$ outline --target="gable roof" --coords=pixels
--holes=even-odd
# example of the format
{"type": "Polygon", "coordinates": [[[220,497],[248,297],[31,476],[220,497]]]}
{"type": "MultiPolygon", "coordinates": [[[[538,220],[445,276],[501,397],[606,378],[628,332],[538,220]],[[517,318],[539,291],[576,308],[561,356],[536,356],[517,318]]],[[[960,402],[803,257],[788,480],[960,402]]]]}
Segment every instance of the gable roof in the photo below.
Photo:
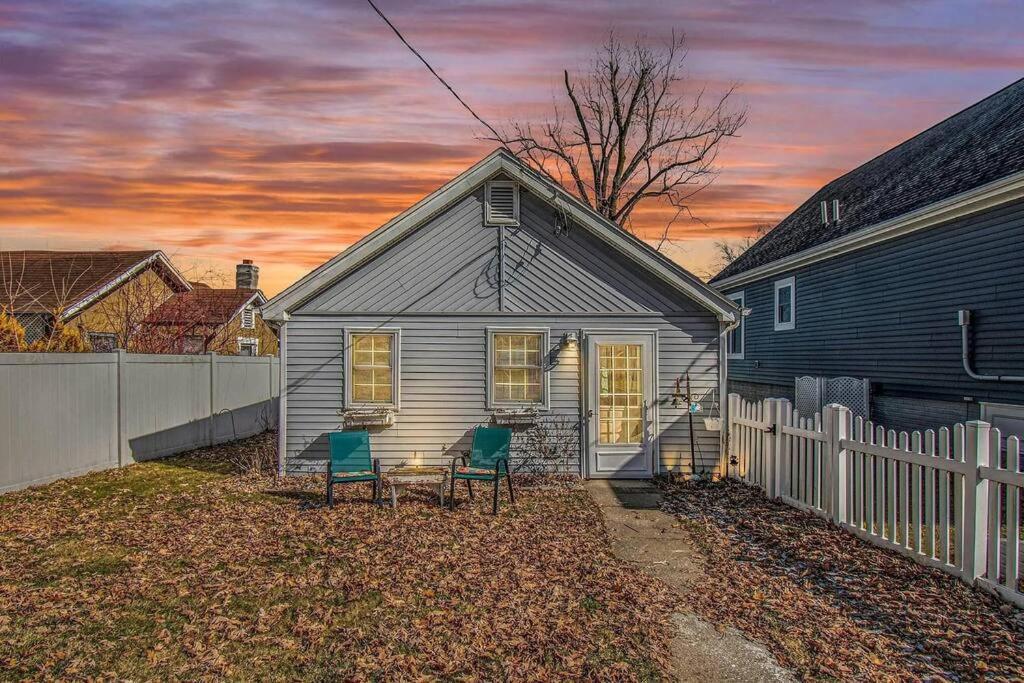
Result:
{"type": "Polygon", "coordinates": [[[0,305],[12,305],[20,312],[50,313],[63,307],[61,318],[66,319],[72,317],[137,274],[152,266],[173,291],[187,291],[191,287],[161,250],[141,251],[0,251],[0,305]]]}
{"type": "Polygon", "coordinates": [[[244,307],[254,302],[258,305],[264,302],[265,298],[259,290],[243,289],[215,289],[201,283],[193,283],[193,289],[172,296],[155,309],[145,319],[143,323],[153,325],[172,325],[179,324],[218,327],[227,323],[239,314],[244,307]]]}
{"type": "Polygon", "coordinates": [[[760,271],[769,264],[857,235],[860,231],[893,224],[901,217],[947,207],[942,202],[955,198],[965,200],[972,192],[992,189],[1000,180],[1024,174],[1024,79],[1021,79],[880,155],[826,185],[788,216],[775,228],[713,278],[712,283],[734,282],[740,274],[756,269],[760,271]],[[820,204],[826,200],[830,217],[834,198],[840,205],[840,220],[822,226],[820,204]]]}
{"type": "Polygon", "coordinates": [[[732,321],[738,317],[738,310],[732,301],[647,244],[600,215],[560,187],[529,168],[505,149],[498,149],[440,188],[310,273],[270,300],[262,309],[264,319],[284,321],[290,311],[357,267],[400,240],[430,219],[495,175],[502,174],[514,180],[538,197],[558,207],[593,236],[608,245],[619,255],[631,261],[694,301],[715,313],[721,320],[732,321]]]}

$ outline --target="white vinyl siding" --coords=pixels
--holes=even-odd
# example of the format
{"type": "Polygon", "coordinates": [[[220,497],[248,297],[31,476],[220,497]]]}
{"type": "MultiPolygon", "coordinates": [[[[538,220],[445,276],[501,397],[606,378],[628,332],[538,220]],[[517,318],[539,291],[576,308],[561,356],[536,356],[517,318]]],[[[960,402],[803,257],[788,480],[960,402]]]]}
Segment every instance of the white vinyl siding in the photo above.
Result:
{"type": "Polygon", "coordinates": [[[774,282],[774,331],[783,331],[795,329],[796,311],[795,302],[795,277],[788,277],[774,282]]]}

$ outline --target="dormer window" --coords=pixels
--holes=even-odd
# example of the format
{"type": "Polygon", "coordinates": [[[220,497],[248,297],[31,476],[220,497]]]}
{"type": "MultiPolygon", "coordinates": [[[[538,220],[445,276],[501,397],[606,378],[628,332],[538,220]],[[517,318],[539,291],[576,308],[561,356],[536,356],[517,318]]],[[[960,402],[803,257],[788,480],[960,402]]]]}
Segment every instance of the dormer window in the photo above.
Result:
{"type": "Polygon", "coordinates": [[[491,181],[485,184],[485,224],[490,225],[519,225],[519,198],[518,185],[511,181],[491,181]]]}

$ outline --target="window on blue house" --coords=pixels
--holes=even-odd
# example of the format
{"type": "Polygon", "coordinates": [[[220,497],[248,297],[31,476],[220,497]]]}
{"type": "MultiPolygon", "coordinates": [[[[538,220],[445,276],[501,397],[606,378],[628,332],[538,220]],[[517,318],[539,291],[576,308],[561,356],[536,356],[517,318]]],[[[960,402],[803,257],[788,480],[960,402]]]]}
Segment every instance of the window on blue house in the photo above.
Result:
{"type": "Polygon", "coordinates": [[[793,276],[774,282],[774,330],[779,331],[791,330],[795,329],[795,280],[793,276]]]}
{"type": "Polygon", "coordinates": [[[742,313],[745,301],[745,297],[743,292],[736,292],[728,295],[729,298],[737,304],[741,311],[740,320],[739,324],[727,334],[727,354],[729,358],[744,359],[745,333],[745,323],[742,313]]]}

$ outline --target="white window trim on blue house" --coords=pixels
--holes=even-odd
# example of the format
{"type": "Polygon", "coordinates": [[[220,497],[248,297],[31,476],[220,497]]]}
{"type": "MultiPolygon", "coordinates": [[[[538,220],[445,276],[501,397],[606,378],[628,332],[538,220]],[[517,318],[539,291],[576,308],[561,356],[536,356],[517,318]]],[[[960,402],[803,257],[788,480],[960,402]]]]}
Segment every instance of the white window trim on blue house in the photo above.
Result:
{"type": "Polygon", "coordinates": [[[745,296],[744,291],[738,291],[727,295],[729,299],[737,303],[741,313],[737,327],[728,334],[736,337],[739,341],[738,352],[729,351],[729,336],[726,340],[728,359],[744,359],[745,349],[745,320],[742,314],[745,304],[745,296]]]}
{"type": "Polygon", "coordinates": [[[786,331],[795,329],[796,313],[795,278],[792,276],[774,281],[773,309],[774,331],[786,331]],[[788,322],[780,320],[780,292],[788,288],[789,294],[789,309],[790,313],[788,322]]]}
{"type": "Polygon", "coordinates": [[[387,408],[396,410],[400,408],[401,331],[399,328],[381,328],[346,328],[344,332],[344,406],[346,410],[355,409],[364,409],[387,408]],[[352,352],[353,348],[352,335],[392,335],[391,348],[391,366],[392,402],[383,402],[357,401],[352,398],[352,352]]]}

